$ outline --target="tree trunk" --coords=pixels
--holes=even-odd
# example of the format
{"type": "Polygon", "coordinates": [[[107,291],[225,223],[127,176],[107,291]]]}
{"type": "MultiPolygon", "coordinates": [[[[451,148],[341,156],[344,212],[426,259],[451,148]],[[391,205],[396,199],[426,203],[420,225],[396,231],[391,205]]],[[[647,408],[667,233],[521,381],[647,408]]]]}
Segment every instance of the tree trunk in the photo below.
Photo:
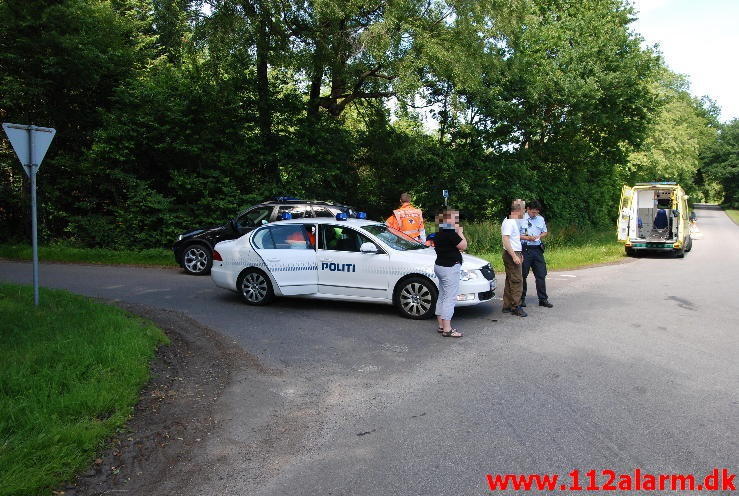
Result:
{"type": "Polygon", "coordinates": [[[312,66],[311,83],[309,92],[308,113],[309,120],[315,120],[319,117],[320,101],[320,96],[324,72],[324,51],[323,42],[320,38],[320,33],[316,38],[316,47],[313,55],[312,66]]]}
{"type": "Polygon", "coordinates": [[[331,68],[331,86],[330,101],[326,108],[333,117],[338,117],[344,108],[338,105],[338,101],[341,95],[345,94],[347,89],[346,72],[349,55],[349,45],[348,34],[346,30],[346,21],[343,19],[338,21],[335,28],[333,49],[334,55],[331,68]]]}
{"type": "Polygon", "coordinates": [[[274,181],[276,185],[281,185],[281,180],[274,139],[269,84],[268,69],[270,50],[271,12],[266,0],[259,3],[257,27],[258,31],[256,48],[257,82],[257,102],[258,120],[263,149],[263,163],[265,179],[274,181]]]}
{"type": "Polygon", "coordinates": [[[444,92],[442,109],[439,114],[439,145],[442,146],[444,142],[444,139],[449,121],[449,112],[448,108],[449,104],[449,87],[448,83],[444,83],[444,92]]]}

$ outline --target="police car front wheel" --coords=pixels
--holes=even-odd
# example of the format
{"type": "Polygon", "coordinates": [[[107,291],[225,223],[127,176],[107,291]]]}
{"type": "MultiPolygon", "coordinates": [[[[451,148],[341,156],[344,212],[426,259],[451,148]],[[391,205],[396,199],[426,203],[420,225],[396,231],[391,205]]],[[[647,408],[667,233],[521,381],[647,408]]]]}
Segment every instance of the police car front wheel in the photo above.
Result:
{"type": "Polygon", "coordinates": [[[271,302],[274,297],[274,291],[270,280],[264,273],[255,269],[244,271],[238,280],[237,285],[238,290],[241,297],[247,304],[254,305],[265,305],[271,302]]]}
{"type": "Polygon", "coordinates": [[[395,304],[402,315],[408,318],[415,319],[424,319],[432,316],[435,308],[438,293],[433,283],[427,279],[420,277],[411,277],[400,282],[396,288],[395,297],[395,304]]]}

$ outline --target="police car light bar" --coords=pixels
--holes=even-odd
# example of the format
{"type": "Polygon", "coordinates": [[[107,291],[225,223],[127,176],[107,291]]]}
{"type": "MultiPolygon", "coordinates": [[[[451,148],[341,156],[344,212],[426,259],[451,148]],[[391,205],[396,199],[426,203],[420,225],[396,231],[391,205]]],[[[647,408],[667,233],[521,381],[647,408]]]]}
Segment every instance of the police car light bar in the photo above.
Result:
{"type": "Polygon", "coordinates": [[[367,217],[367,216],[366,212],[357,212],[356,214],[356,218],[359,219],[366,219],[367,217]]]}
{"type": "Polygon", "coordinates": [[[292,214],[288,212],[285,212],[278,215],[278,220],[288,220],[292,219],[292,214]]]}
{"type": "Polygon", "coordinates": [[[346,213],[341,212],[336,214],[336,220],[343,221],[348,219],[348,217],[346,213]]]}

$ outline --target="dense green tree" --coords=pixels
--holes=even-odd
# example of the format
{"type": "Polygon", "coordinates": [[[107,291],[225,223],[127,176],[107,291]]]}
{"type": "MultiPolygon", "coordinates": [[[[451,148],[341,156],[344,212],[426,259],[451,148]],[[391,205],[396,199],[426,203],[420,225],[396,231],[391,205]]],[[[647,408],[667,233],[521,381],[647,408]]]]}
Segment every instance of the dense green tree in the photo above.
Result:
{"type": "MultiPolygon", "coordinates": [[[[91,144],[93,134],[101,125],[101,109],[108,108],[114,89],[146,61],[149,44],[146,10],[138,0],[5,0],[0,3],[0,117],[3,122],[29,123],[57,128],[57,134],[45,160],[43,172],[39,178],[42,226],[57,235],[66,227],[68,214],[77,208],[77,203],[95,185],[85,184],[79,169],[80,157],[91,144]]],[[[0,188],[0,227],[8,237],[18,236],[25,222],[25,179],[9,147],[0,149],[0,175],[3,179],[0,188]]]]}
{"type": "MultiPolygon", "coordinates": [[[[493,19],[486,45],[476,49],[478,65],[474,73],[452,72],[447,78],[457,96],[452,102],[458,117],[449,121],[450,144],[468,142],[463,152],[471,157],[470,145],[477,141],[488,153],[471,168],[462,168],[461,178],[471,185],[483,178],[491,184],[505,185],[511,195],[542,199],[551,214],[572,221],[606,222],[611,216],[618,189],[616,169],[627,161],[623,144],[638,145],[646,134],[651,113],[659,104],[651,85],[660,60],[649,51],[641,48],[640,39],[629,30],[633,12],[630,7],[617,0],[568,1],[568,0],[510,2],[510,16],[493,19]]],[[[488,204],[486,196],[496,192],[483,188],[485,195],[479,200],[488,204]]],[[[465,186],[473,194],[481,189],[465,186]]],[[[498,191],[496,197],[511,197],[498,191]]]]}
{"type": "Polygon", "coordinates": [[[732,208],[739,208],[739,119],[735,119],[721,127],[716,142],[704,152],[703,174],[709,179],[717,181],[723,188],[723,202],[732,208]]]}
{"type": "Polygon", "coordinates": [[[166,60],[160,60],[138,76],[136,82],[122,87],[115,93],[113,107],[105,114],[104,123],[83,163],[85,175],[101,186],[89,193],[87,200],[96,206],[94,212],[74,217],[70,229],[82,242],[107,245],[128,244],[148,246],[174,236],[192,219],[208,223],[219,222],[251,199],[259,178],[250,173],[257,168],[253,157],[258,148],[258,133],[254,110],[242,107],[237,89],[244,83],[234,78],[221,80],[203,76],[202,68],[190,63],[178,68],[166,60]]]}
{"type": "Polygon", "coordinates": [[[191,5],[194,0],[152,0],[153,13],[152,18],[152,26],[156,39],[156,44],[160,52],[176,65],[181,63],[186,44],[191,40],[191,18],[196,18],[195,8],[191,5]]]}
{"type": "Polygon", "coordinates": [[[701,163],[700,154],[715,141],[718,124],[710,109],[705,108],[703,103],[688,93],[688,84],[684,77],[674,75],[665,68],[656,89],[662,104],[654,115],[646,137],[642,144],[629,155],[629,162],[625,169],[627,182],[674,181],[684,186],[693,197],[700,193],[695,184],[695,177],[701,163]]]}

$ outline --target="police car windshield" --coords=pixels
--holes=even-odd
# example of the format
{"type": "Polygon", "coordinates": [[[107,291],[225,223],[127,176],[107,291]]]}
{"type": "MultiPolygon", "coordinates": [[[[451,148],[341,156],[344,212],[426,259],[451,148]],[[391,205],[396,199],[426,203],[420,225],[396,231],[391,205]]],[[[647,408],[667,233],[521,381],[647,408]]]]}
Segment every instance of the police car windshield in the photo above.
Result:
{"type": "Polygon", "coordinates": [[[404,251],[422,249],[426,248],[425,245],[416,241],[399,231],[380,224],[376,224],[374,225],[363,226],[364,230],[377,237],[389,246],[395,250],[404,251]]]}

